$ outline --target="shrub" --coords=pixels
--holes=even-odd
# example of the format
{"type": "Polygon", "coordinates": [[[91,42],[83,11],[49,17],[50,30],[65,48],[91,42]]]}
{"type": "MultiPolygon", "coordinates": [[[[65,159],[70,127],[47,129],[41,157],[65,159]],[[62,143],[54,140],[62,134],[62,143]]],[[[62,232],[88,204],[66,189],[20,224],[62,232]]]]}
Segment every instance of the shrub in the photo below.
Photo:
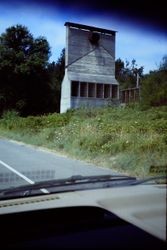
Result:
{"type": "Polygon", "coordinates": [[[141,95],[141,105],[145,107],[167,105],[167,70],[162,70],[160,71],[155,71],[146,76],[142,82],[141,95]]]}

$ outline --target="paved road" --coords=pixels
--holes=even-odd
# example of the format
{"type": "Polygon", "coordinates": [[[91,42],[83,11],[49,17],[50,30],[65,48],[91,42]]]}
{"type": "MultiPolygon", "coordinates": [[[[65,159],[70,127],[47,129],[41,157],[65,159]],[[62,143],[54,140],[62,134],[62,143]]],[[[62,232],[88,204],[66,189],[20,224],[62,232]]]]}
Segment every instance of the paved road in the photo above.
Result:
{"type": "Polygon", "coordinates": [[[0,189],[7,188],[11,186],[16,186],[28,184],[32,184],[35,182],[47,179],[56,179],[69,177],[72,175],[86,175],[115,174],[112,170],[107,169],[94,166],[95,165],[88,164],[78,160],[70,159],[64,156],[61,156],[50,151],[46,150],[33,146],[31,146],[4,139],[0,139],[0,189]]]}

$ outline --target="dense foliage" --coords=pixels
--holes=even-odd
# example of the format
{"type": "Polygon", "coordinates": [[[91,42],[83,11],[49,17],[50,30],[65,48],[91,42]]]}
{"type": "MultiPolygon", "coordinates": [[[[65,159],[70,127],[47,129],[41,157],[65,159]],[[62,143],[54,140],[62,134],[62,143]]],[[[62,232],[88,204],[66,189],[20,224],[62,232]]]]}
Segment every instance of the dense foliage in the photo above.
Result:
{"type": "MultiPolygon", "coordinates": [[[[46,38],[42,37],[42,36],[35,39],[26,27],[21,25],[17,25],[9,28],[0,36],[0,115],[6,110],[14,109],[20,112],[21,115],[25,116],[30,114],[33,115],[56,111],[59,111],[58,97],[55,89],[60,88],[60,74],[58,68],[61,68],[61,59],[58,60],[58,64],[54,63],[50,65],[49,61],[50,53],[50,48],[46,38]]],[[[63,74],[62,70],[61,74],[63,74]]]]}
{"type": "Polygon", "coordinates": [[[154,106],[158,106],[167,105],[167,69],[162,69],[164,70],[160,70],[152,72],[149,75],[145,76],[142,82],[142,85],[141,90],[142,88],[141,95],[141,102],[142,106],[147,107],[154,106]]]}

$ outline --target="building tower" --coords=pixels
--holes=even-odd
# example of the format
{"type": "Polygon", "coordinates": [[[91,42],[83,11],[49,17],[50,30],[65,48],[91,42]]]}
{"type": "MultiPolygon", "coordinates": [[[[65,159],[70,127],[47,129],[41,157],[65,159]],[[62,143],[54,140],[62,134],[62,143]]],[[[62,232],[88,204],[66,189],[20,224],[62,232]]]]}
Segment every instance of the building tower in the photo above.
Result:
{"type": "Polygon", "coordinates": [[[66,112],[69,108],[77,108],[83,106],[102,106],[108,104],[108,100],[112,100],[116,101],[119,97],[118,83],[115,78],[115,31],[74,23],[67,22],[65,23],[66,29],[66,37],[65,60],[65,73],[64,78],[62,82],[61,93],[61,99],[60,112],[62,113],[66,112]]]}

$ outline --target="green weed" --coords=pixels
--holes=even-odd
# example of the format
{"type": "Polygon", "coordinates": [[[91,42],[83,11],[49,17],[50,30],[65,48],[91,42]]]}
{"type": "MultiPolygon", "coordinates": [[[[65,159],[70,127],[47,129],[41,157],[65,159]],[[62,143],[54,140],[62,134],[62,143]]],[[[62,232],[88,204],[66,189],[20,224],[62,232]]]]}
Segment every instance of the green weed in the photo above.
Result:
{"type": "Polygon", "coordinates": [[[123,107],[88,108],[83,108],[75,110],[70,110],[64,114],[57,114],[57,113],[41,116],[30,116],[26,118],[21,117],[14,111],[5,113],[0,120],[0,135],[17,140],[23,141],[27,143],[50,148],[67,154],[76,158],[92,162],[98,165],[114,169],[120,172],[128,173],[132,175],[142,176],[150,175],[150,166],[161,166],[167,164],[167,106],[143,110],[138,106],[123,107]]]}

